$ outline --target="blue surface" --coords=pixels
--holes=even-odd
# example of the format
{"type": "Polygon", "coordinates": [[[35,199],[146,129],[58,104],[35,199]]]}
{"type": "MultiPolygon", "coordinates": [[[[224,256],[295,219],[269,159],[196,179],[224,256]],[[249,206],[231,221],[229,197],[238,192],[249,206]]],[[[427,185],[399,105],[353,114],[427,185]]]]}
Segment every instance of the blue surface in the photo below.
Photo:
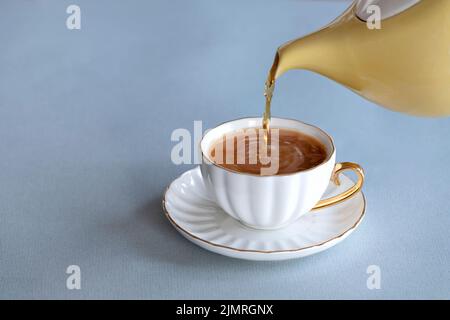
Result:
{"type": "Polygon", "coordinates": [[[193,120],[202,120],[204,129],[234,118],[261,114],[263,106],[263,83],[276,47],[286,41],[319,28],[336,16],[348,5],[344,2],[175,0],[147,1],[45,1],[3,0],[0,6],[0,193],[0,298],[288,298],[450,298],[449,240],[450,236],[449,187],[450,119],[428,119],[409,117],[380,108],[327,79],[308,72],[290,72],[280,79],[274,100],[273,115],[295,118],[320,126],[335,138],[339,161],[359,162],[366,170],[367,182],[364,188],[368,201],[367,215],[360,228],[345,241],[329,251],[303,259],[285,262],[261,263],[234,260],[205,251],[182,238],[164,218],[160,204],[163,190],[173,179],[194,165],[175,166],[170,159],[172,131],[177,128],[193,129],[193,120]],[[82,29],[70,31],[65,26],[67,5],[77,3],[82,10],[82,29]],[[81,266],[82,290],[66,290],[66,267],[73,264],[81,266]],[[378,265],[381,269],[381,290],[369,290],[366,286],[368,265],[378,265]]]}

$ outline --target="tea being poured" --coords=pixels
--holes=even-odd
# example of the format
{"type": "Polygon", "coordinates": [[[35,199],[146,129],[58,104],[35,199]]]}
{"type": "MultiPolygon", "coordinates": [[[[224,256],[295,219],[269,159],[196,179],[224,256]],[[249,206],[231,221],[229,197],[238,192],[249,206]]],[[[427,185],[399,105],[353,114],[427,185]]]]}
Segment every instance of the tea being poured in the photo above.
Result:
{"type": "Polygon", "coordinates": [[[262,126],[266,133],[270,131],[270,127],[271,107],[271,103],[274,89],[275,85],[275,80],[269,79],[266,81],[264,93],[265,99],[265,110],[263,116],[263,121],[262,126]]]}
{"type": "Polygon", "coordinates": [[[267,135],[270,130],[271,107],[272,98],[275,87],[275,77],[278,65],[278,54],[277,54],[274,61],[269,73],[268,77],[265,83],[265,88],[264,92],[265,100],[265,110],[263,116],[263,120],[262,127],[265,132],[265,139],[267,142],[267,135]]]}
{"type": "Polygon", "coordinates": [[[259,175],[279,175],[290,174],[313,168],[321,164],[327,159],[328,155],[326,148],[319,140],[312,136],[306,134],[299,131],[285,128],[274,128],[270,130],[267,136],[263,134],[259,131],[264,129],[257,128],[247,128],[249,129],[231,132],[223,136],[215,142],[209,151],[209,155],[214,163],[226,169],[237,172],[259,175]]]}
{"type": "Polygon", "coordinates": [[[449,52],[450,32],[448,25],[450,18],[450,0],[356,0],[343,14],[321,30],[283,45],[278,49],[266,85],[266,104],[263,123],[263,128],[270,128],[270,106],[276,79],[288,70],[295,69],[303,69],[321,74],[343,85],[369,100],[395,111],[421,116],[450,116],[450,91],[448,87],[450,80],[450,56],[449,52]],[[367,8],[373,4],[381,9],[381,29],[370,29],[367,23],[367,8]]]}

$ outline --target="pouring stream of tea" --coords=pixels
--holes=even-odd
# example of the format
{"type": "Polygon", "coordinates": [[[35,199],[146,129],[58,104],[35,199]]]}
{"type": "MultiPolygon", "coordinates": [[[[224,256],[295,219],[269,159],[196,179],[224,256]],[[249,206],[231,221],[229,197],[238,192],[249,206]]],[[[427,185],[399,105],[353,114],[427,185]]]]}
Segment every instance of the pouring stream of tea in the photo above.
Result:
{"type": "Polygon", "coordinates": [[[275,85],[275,81],[271,79],[269,79],[266,81],[264,94],[265,98],[265,111],[263,115],[263,121],[262,126],[266,133],[267,133],[270,128],[271,108],[271,103],[274,89],[275,85]]]}
{"type": "Polygon", "coordinates": [[[267,137],[270,129],[271,109],[271,103],[274,90],[275,86],[275,76],[277,71],[279,60],[279,56],[277,52],[273,64],[268,75],[268,77],[265,83],[265,88],[264,92],[265,100],[265,111],[263,115],[263,119],[262,126],[265,132],[264,137],[267,143],[267,137]]]}

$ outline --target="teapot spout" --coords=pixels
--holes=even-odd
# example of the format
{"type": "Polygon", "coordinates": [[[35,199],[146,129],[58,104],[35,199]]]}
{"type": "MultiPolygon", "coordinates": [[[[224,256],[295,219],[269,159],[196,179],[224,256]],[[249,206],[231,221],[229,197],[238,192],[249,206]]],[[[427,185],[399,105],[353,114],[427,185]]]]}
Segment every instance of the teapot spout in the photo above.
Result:
{"type": "Polygon", "coordinates": [[[273,79],[277,79],[289,70],[300,69],[316,72],[320,72],[319,66],[323,65],[326,61],[323,56],[324,51],[317,48],[324,44],[316,42],[321,41],[317,39],[317,36],[309,35],[302,38],[291,41],[279,47],[276,53],[272,67],[269,73],[269,77],[273,79]]]}
{"type": "Polygon", "coordinates": [[[345,54],[342,41],[350,41],[342,38],[343,32],[341,26],[345,26],[344,22],[348,22],[352,15],[348,15],[349,11],[353,10],[353,5],[348,9],[338,18],[320,30],[303,37],[288,42],[280,46],[276,53],[272,67],[269,73],[269,78],[274,80],[278,78],[286,72],[293,69],[302,69],[312,71],[333,79],[338,80],[340,72],[345,72],[343,66],[346,66],[346,61],[349,57],[345,54]]]}

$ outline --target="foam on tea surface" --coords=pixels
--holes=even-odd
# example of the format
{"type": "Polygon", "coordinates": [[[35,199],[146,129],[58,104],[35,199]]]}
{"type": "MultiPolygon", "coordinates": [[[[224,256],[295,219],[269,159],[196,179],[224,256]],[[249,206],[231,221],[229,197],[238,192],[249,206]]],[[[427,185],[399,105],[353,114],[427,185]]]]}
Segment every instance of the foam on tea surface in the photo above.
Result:
{"type": "Polygon", "coordinates": [[[229,170],[239,172],[260,175],[262,169],[272,167],[277,170],[269,175],[289,174],[309,169],[318,165],[325,161],[327,157],[327,153],[323,144],[315,138],[295,130],[280,128],[273,128],[269,130],[268,139],[265,141],[264,129],[258,128],[252,128],[244,130],[233,132],[224,136],[215,142],[209,152],[209,156],[214,163],[229,170]]]}

